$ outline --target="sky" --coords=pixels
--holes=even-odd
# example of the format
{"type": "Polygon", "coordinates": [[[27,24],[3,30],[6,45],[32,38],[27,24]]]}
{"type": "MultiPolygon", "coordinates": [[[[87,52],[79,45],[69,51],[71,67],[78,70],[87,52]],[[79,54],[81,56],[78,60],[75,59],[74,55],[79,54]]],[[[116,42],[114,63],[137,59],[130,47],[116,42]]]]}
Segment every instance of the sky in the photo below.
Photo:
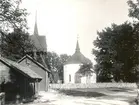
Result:
{"type": "Polygon", "coordinates": [[[22,0],[21,8],[26,8],[29,14],[27,17],[28,24],[29,30],[28,30],[30,34],[33,34],[35,21],[35,14],[37,10],[37,16],[38,30],[40,35],[45,35],[46,37],[47,47],[48,51],[53,51],[59,54],[66,54],[71,55],[74,53],[76,45],[77,37],[78,36],[79,43],[81,52],[87,57],[94,62],[94,57],[91,52],[94,47],[92,42],[96,39],[97,35],[97,31],[100,31],[106,27],[110,26],[112,22],[113,23],[120,24],[124,22],[129,19],[128,14],[128,9],[127,0],[22,0]]]}

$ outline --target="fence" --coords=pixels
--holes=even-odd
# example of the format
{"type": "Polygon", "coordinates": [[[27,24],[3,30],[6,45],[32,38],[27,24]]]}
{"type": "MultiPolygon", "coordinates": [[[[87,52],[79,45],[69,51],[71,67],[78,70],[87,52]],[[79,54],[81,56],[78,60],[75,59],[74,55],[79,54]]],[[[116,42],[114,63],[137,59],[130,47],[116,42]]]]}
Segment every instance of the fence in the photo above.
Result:
{"type": "Polygon", "coordinates": [[[5,93],[0,93],[0,105],[5,105],[5,93]]]}
{"type": "Polygon", "coordinates": [[[90,84],[50,84],[50,88],[53,89],[70,89],[85,88],[108,88],[112,87],[121,88],[137,88],[137,87],[136,83],[94,83],[90,84]]]}

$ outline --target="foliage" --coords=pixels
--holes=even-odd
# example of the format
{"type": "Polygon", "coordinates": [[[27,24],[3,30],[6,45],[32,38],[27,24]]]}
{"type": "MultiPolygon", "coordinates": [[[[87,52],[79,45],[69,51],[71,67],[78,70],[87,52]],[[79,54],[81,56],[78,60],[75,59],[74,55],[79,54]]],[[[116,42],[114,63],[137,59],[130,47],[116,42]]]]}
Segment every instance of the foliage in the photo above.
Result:
{"type": "Polygon", "coordinates": [[[26,29],[26,16],[27,14],[26,9],[21,9],[20,10],[19,5],[21,1],[22,0],[0,0],[0,31],[2,32],[6,32],[12,29],[26,29]]]}
{"type": "Polygon", "coordinates": [[[127,0],[129,1],[127,2],[130,8],[129,9],[129,16],[139,20],[139,0],[133,0],[135,1],[131,0],[127,0]]]}
{"type": "Polygon", "coordinates": [[[82,66],[81,64],[79,71],[77,72],[79,72],[83,75],[89,75],[93,72],[92,69],[93,69],[92,64],[83,64],[82,66]]]}
{"type": "Polygon", "coordinates": [[[51,76],[51,81],[55,83],[56,83],[59,78],[57,74],[58,74],[58,72],[57,68],[59,68],[59,56],[54,52],[47,52],[47,59],[46,60],[49,70],[51,70],[52,75],[51,76]]]}
{"type": "Polygon", "coordinates": [[[28,33],[25,32],[27,28],[26,18],[27,14],[26,9],[20,9],[19,6],[21,2],[21,0],[0,0],[0,44],[1,52],[3,56],[9,58],[13,60],[17,60],[18,59],[22,56],[24,55],[26,50],[31,47],[31,45],[28,37],[29,37],[28,33]]]}
{"type": "Polygon", "coordinates": [[[99,78],[97,79],[100,81],[111,81],[111,77],[113,77],[115,81],[119,81],[122,80],[126,82],[133,82],[136,80],[136,76],[135,69],[133,69],[138,62],[138,52],[139,40],[138,42],[139,37],[139,33],[134,30],[135,29],[135,25],[131,25],[133,24],[126,22],[120,25],[112,24],[112,26],[110,27],[104,28],[106,29],[101,31],[103,32],[98,32],[98,36],[96,40],[94,42],[95,47],[96,45],[96,49],[92,50],[95,55],[97,64],[95,65],[95,69],[97,72],[99,78]]]}
{"type": "Polygon", "coordinates": [[[33,45],[30,40],[29,37],[28,33],[22,32],[22,31],[18,29],[19,30],[15,30],[14,32],[8,34],[4,34],[2,38],[1,37],[1,42],[0,46],[2,55],[3,56],[12,60],[16,60],[15,61],[19,59],[25,55],[27,51],[32,49],[33,47],[33,45]]]}
{"type": "Polygon", "coordinates": [[[54,80],[53,80],[56,84],[57,80],[62,80],[63,82],[63,66],[65,62],[66,62],[69,57],[69,56],[65,54],[61,54],[60,56],[54,52],[48,52],[47,55],[47,61],[46,61],[50,70],[52,71],[52,75],[54,76],[52,76],[54,80]]]}
{"type": "MultiPolygon", "coordinates": [[[[31,45],[28,38],[28,34],[25,32],[27,28],[27,24],[26,19],[27,14],[26,9],[23,9],[19,8],[19,4],[21,3],[21,0],[0,0],[0,51],[1,55],[7,58],[14,60],[16,60],[20,58],[24,55],[28,48],[30,48],[30,44],[31,45]]],[[[9,81],[8,76],[9,77],[8,75],[12,75],[10,73],[5,71],[5,75],[8,77],[0,81],[2,84],[7,78],[9,81]]]]}

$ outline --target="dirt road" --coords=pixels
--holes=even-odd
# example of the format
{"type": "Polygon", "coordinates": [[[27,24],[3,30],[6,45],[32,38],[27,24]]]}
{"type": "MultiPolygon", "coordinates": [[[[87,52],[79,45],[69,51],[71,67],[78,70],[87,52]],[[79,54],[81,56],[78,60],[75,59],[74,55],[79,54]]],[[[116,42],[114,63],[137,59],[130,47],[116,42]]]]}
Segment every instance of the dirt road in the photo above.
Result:
{"type": "Polygon", "coordinates": [[[112,89],[90,89],[84,90],[86,89],[81,90],[77,89],[78,90],[68,90],[54,91],[52,90],[48,92],[41,92],[40,95],[43,96],[39,99],[34,102],[36,103],[28,104],[29,105],[130,105],[130,101],[133,100],[136,96],[136,90],[128,90],[122,89],[124,90],[112,89]]]}

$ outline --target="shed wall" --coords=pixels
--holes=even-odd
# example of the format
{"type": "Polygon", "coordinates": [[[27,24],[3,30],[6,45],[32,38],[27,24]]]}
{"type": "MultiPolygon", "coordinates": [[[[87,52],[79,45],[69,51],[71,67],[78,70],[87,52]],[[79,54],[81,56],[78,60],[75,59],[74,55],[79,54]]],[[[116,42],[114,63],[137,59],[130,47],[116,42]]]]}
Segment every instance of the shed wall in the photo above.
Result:
{"type": "MultiPolygon", "coordinates": [[[[29,66],[30,68],[31,69],[35,72],[42,77],[42,79],[39,83],[38,87],[38,91],[47,91],[48,89],[49,80],[48,76],[48,72],[43,69],[29,59],[27,58],[24,59],[24,60],[19,63],[24,66],[29,66]]],[[[37,84],[36,85],[37,87],[37,84]]]]}

